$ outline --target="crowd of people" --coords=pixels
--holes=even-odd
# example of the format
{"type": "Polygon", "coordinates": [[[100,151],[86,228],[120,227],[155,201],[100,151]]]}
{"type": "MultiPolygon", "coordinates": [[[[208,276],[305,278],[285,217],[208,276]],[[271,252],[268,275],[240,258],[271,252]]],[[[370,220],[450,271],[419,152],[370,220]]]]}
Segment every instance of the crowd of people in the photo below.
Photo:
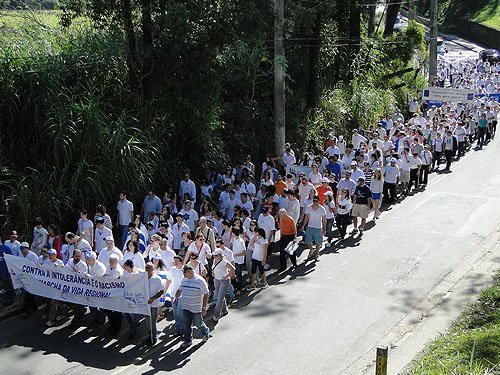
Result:
{"type": "MultiPolygon", "coordinates": [[[[114,221],[102,205],[97,206],[94,217],[83,208],[74,231],[61,235],[56,224],[44,225],[42,218],[36,218],[31,243],[18,241],[19,234],[13,229],[0,247],[0,267],[3,289],[10,304],[18,291],[13,290],[3,255],[12,254],[51,267],[65,267],[90,277],[120,278],[129,273],[146,272],[149,281],[151,314],[149,342],[154,345],[157,335],[156,325],[167,307],[172,309],[175,335],[183,338],[183,348],[192,344],[192,327],[197,327],[207,341],[209,330],[203,319],[209,308],[213,307],[212,321],[217,322],[228,313],[228,306],[245,292],[268,288],[266,271],[276,266],[279,273],[292,271],[298,267],[296,250],[301,241],[310,249],[306,261],[318,261],[321,249],[344,241],[347,236],[362,236],[368,219],[375,221],[381,216],[382,203],[389,205],[404,197],[426,187],[431,173],[450,171],[453,161],[461,158],[477,141],[476,150],[494,140],[500,105],[495,99],[484,95],[472,104],[444,102],[440,107],[433,106],[420,113],[417,109],[406,119],[400,111],[381,117],[377,124],[365,129],[354,129],[350,135],[336,135],[331,129],[322,142],[311,140],[304,151],[298,154],[289,143],[278,157],[269,157],[259,166],[254,165],[250,156],[221,171],[212,168],[197,184],[186,173],[176,189],[172,187],[159,196],[154,190],[149,191],[140,208],[136,209],[125,191],[120,191],[114,221]]],[[[100,326],[109,321],[108,331],[115,336],[121,330],[123,315],[129,324],[129,339],[134,339],[141,316],[103,310],[90,307],[91,324],[100,326]]],[[[80,305],[67,306],[55,300],[45,300],[45,309],[42,317],[50,328],[72,310],[72,325],[81,325],[87,308],[80,305]]],[[[476,62],[475,68],[459,70],[458,80],[476,82],[484,63],[476,62]]],[[[37,308],[36,297],[23,290],[22,314],[26,315],[37,308]]]]}

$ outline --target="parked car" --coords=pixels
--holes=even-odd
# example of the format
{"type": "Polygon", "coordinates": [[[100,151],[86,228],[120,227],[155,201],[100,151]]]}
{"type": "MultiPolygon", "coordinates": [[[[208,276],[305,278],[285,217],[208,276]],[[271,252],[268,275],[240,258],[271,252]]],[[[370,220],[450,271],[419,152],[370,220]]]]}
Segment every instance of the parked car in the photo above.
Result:
{"type": "Polygon", "coordinates": [[[500,62],[500,54],[497,50],[493,49],[486,49],[488,50],[483,50],[479,52],[479,58],[484,62],[488,61],[491,65],[495,63],[500,62]]]}

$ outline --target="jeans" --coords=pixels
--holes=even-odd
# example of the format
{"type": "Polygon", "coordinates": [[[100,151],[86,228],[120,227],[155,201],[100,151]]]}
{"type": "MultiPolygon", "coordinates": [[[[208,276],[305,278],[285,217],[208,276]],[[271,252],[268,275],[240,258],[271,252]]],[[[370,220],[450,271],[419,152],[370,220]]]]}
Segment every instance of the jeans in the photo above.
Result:
{"type": "Polygon", "coordinates": [[[22,313],[27,313],[31,310],[37,311],[37,307],[34,295],[25,290],[24,291],[24,301],[21,308],[22,313]]]}
{"type": "Polygon", "coordinates": [[[332,241],[333,235],[333,229],[335,218],[330,218],[332,219],[327,219],[326,227],[326,231],[327,241],[330,242],[332,241]]]}
{"type": "Polygon", "coordinates": [[[477,145],[480,147],[482,147],[484,144],[486,129],[486,128],[479,127],[478,130],[478,141],[477,145]]]}
{"type": "Polygon", "coordinates": [[[209,332],[209,329],[204,322],[202,317],[201,312],[194,313],[188,310],[183,309],[182,312],[183,312],[184,332],[184,342],[191,342],[193,333],[192,330],[192,325],[198,328],[204,336],[208,336],[209,332]]]}
{"type": "Polygon", "coordinates": [[[231,284],[229,279],[225,280],[221,280],[214,278],[214,297],[216,292],[218,297],[213,314],[214,318],[220,318],[221,314],[226,314],[228,313],[225,295],[229,285],[231,284]]]}
{"type": "Polygon", "coordinates": [[[123,247],[127,238],[128,234],[128,224],[126,225],[120,225],[121,241],[121,246],[123,247]]]}
{"type": "Polygon", "coordinates": [[[460,157],[465,155],[465,141],[461,141],[463,142],[458,142],[458,156],[460,159],[460,157]]]}
{"type": "Polygon", "coordinates": [[[175,322],[175,330],[179,332],[183,332],[184,328],[183,319],[183,313],[182,306],[183,308],[182,298],[180,298],[175,301],[172,306],[173,308],[173,314],[175,322]]]}
{"type": "Polygon", "coordinates": [[[242,274],[243,270],[244,264],[240,264],[236,263],[235,265],[236,271],[236,282],[237,290],[242,290],[244,285],[244,282],[242,274]]]}
{"type": "Polygon", "coordinates": [[[297,267],[296,255],[294,254],[288,254],[285,250],[289,243],[294,239],[294,235],[281,235],[280,242],[279,241],[280,249],[280,267],[281,269],[285,269],[287,264],[286,259],[287,254],[289,256],[293,266],[297,267]]]}
{"type": "Polygon", "coordinates": [[[138,314],[124,313],[124,315],[129,324],[129,336],[134,337],[135,337],[138,324],[139,324],[140,315],[138,314]]]}

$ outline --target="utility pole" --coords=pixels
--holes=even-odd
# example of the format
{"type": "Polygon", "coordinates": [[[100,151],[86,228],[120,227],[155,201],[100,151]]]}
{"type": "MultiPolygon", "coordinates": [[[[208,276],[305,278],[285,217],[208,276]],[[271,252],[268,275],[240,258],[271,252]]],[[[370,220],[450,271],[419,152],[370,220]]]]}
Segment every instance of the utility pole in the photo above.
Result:
{"type": "Polygon", "coordinates": [[[275,22],[274,45],[274,105],[275,149],[276,156],[280,157],[285,144],[285,63],[284,38],[284,0],[274,0],[275,22]]]}
{"type": "Polygon", "coordinates": [[[437,22],[438,10],[438,0],[430,0],[430,33],[429,56],[429,81],[428,81],[430,85],[434,84],[437,74],[437,44],[438,26],[437,22]]]}

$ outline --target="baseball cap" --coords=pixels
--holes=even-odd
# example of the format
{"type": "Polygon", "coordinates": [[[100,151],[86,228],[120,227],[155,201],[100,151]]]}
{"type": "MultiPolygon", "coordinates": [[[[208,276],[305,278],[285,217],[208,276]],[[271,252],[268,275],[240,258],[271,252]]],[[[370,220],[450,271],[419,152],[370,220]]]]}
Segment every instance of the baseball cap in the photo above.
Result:
{"type": "Polygon", "coordinates": [[[17,240],[18,236],[17,231],[11,231],[9,234],[10,237],[15,237],[17,240]]]}
{"type": "Polygon", "coordinates": [[[86,254],[86,259],[96,259],[96,255],[95,252],[91,251],[87,253],[86,254]]]}
{"type": "Polygon", "coordinates": [[[391,159],[391,163],[395,163],[396,161],[396,159],[392,158],[391,159]]]}
{"type": "Polygon", "coordinates": [[[328,178],[327,177],[323,177],[322,180],[322,182],[327,183],[329,183],[330,182],[328,178]]]}
{"type": "Polygon", "coordinates": [[[50,249],[47,251],[48,255],[57,255],[57,251],[54,249],[50,249]]]}
{"type": "Polygon", "coordinates": [[[155,253],[152,258],[153,259],[161,259],[161,255],[159,253],[155,253]]]}
{"type": "Polygon", "coordinates": [[[114,238],[112,236],[108,236],[107,238],[106,236],[106,242],[110,241],[113,242],[114,242],[114,238]]]}
{"type": "Polygon", "coordinates": [[[29,248],[30,246],[28,242],[22,242],[20,246],[21,249],[25,248],[29,248]]]}
{"type": "Polygon", "coordinates": [[[95,219],[95,223],[98,224],[104,224],[105,221],[103,217],[98,217],[95,219]]]}
{"type": "Polygon", "coordinates": [[[223,256],[223,251],[219,249],[217,249],[213,252],[213,256],[215,256],[219,255],[223,256]]]}

